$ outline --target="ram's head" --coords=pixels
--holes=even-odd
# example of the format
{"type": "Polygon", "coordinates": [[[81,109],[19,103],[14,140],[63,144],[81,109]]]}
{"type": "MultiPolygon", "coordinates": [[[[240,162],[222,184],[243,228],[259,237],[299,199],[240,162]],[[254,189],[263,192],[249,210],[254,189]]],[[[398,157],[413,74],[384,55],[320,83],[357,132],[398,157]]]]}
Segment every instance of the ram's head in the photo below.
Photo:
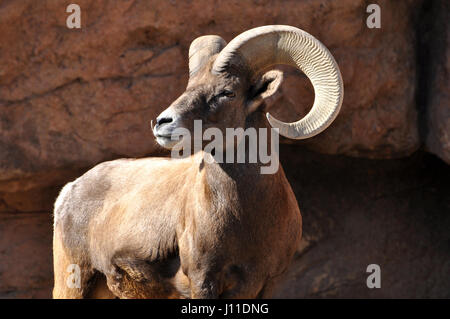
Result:
{"type": "Polygon", "coordinates": [[[184,128],[192,131],[194,120],[202,120],[203,128],[215,127],[221,129],[225,137],[225,128],[245,127],[246,119],[255,112],[266,112],[280,85],[283,77],[280,71],[271,70],[275,65],[284,64],[298,68],[310,79],[315,91],[314,105],[305,117],[292,123],[284,123],[266,113],[267,119],[271,126],[279,129],[279,134],[292,139],[305,139],[318,134],[328,127],[338,114],[343,98],[343,85],[339,68],[327,48],[311,35],[295,27],[275,25],[259,27],[245,32],[236,37],[228,45],[221,37],[214,35],[202,36],[193,41],[189,50],[189,81],[186,91],[158,116],[153,131],[158,143],[169,149],[179,141],[171,135],[178,128],[184,128]]]}

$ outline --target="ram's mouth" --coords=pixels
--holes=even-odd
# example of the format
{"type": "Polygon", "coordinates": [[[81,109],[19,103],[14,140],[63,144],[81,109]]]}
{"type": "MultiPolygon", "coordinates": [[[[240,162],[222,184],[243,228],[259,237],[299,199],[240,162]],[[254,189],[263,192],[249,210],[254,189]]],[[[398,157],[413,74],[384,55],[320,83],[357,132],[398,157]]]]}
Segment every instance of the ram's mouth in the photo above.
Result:
{"type": "Polygon", "coordinates": [[[173,148],[181,139],[178,137],[174,136],[174,137],[170,135],[157,134],[155,135],[157,143],[163,147],[169,149],[173,148]]]}
{"type": "Polygon", "coordinates": [[[167,139],[175,141],[179,141],[180,140],[180,136],[176,135],[175,136],[171,134],[166,134],[156,133],[155,136],[156,138],[167,139]]]}
{"type": "Polygon", "coordinates": [[[172,139],[172,136],[170,135],[156,134],[156,138],[167,139],[172,139]]]}

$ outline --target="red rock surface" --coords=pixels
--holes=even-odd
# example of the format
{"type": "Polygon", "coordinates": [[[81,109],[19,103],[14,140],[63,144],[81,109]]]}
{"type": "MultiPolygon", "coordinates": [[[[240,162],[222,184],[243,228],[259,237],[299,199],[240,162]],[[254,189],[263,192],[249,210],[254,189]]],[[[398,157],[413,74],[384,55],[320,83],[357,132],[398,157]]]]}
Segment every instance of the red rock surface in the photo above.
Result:
{"type": "Polygon", "coordinates": [[[0,298],[49,298],[52,286],[52,273],[53,269],[51,243],[52,243],[52,227],[51,214],[47,213],[30,213],[12,214],[4,213],[0,214],[0,298]]]}
{"type": "Polygon", "coordinates": [[[430,9],[430,19],[435,19],[437,22],[434,29],[424,35],[432,44],[430,50],[424,57],[430,59],[429,73],[425,73],[430,79],[430,87],[428,93],[424,102],[427,110],[427,117],[425,125],[426,143],[426,148],[431,152],[437,155],[450,165],[450,5],[448,1],[443,1],[430,9]]]}

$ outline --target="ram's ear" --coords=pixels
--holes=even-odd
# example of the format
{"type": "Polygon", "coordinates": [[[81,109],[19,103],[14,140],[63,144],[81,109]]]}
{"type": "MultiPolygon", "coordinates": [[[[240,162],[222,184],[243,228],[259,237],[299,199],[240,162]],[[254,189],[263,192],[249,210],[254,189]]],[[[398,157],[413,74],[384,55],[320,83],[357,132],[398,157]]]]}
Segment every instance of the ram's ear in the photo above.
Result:
{"type": "Polygon", "coordinates": [[[267,72],[263,74],[251,88],[249,94],[250,97],[247,102],[247,114],[252,113],[260,107],[263,102],[265,102],[265,108],[267,109],[271,107],[281,95],[279,88],[283,80],[283,72],[278,70],[273,70],[267,72]]]}

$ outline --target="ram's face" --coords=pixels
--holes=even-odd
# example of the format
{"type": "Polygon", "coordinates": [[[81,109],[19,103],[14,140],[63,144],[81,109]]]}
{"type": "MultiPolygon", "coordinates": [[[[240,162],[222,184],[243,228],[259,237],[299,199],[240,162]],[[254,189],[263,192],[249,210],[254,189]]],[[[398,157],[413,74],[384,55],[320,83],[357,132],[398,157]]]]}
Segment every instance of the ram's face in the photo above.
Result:
{"type": "Polygon", "coordinates": [[[213,127],[222,131],[223,136],[225,136],[226,128],[244,127],[246,115],[246,103],[248,99],[245,93],[248,91],[248,86],[245,81],[236,76],[226,75],[215,75],[210,72],[210,62],[207,67],[198,74],[195,78],[190,80],[185,92],[178,98],[164,111],[158,116],[153,131],[157,141],[162,147],[171,148],[178,142],[178,137],[171,134],[178,128],[184,128],[190,131],[192,137],[194,137],[194,120],[201,120],[202,128],[201,134],[207,129],[213,127]]]}

